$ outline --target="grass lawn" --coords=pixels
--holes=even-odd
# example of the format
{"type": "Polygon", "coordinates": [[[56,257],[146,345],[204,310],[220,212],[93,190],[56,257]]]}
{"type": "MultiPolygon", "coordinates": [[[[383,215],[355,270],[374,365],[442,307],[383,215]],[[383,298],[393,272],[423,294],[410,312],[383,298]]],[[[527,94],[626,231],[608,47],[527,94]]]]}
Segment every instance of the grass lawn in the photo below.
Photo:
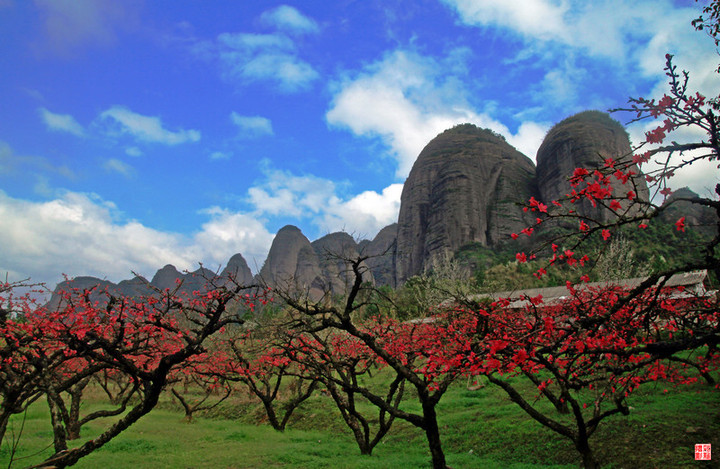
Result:
{"type": "MultiPolygon", "coordinates": [[[[314,468],[430,468],[429,455],[423,433],[400,420],[369,457],[360,455],[354,440],[327,396],[316,394],[299,409],[285,432],[280,434],[264,423],[261,406],[237,400],[222,405],[210,415],[197,418],[191,425],[182,420],[183,415],[168,398],[155,410],[118,437],[77,464],[81,468],[255,468],[259,467],[314,468]]],[[[694,462],[694,443],[712,443],[720,452],[720,392],[704,385],[669,388],[654,385],[640,390],[631,398],[631,415],[609,418],[590,442],[600,460],[607,468],[720,467],[716,462],[694,462]]],[[[471,392],[458,382],[443,398],[439,410],[442,438],[449,465],[455,468],[577,468],[580,460],[570,442],[530,419],[498,389],[491,386],[471,392]]],[[[12,467],[24,467],[38,463],[51,454],[52,433],[46,404],[40,400],[28,411],[12,467]]],[[[0,467],[9,467],[9,443],[19,433],[23,418],[17,415],[0,452],[0,467]]],[[[96,435],[113,420],[95,421],[82,429],[84,439],[96,435]]],[[[101,404],[90,403],[91,409],[101,404]]]]}

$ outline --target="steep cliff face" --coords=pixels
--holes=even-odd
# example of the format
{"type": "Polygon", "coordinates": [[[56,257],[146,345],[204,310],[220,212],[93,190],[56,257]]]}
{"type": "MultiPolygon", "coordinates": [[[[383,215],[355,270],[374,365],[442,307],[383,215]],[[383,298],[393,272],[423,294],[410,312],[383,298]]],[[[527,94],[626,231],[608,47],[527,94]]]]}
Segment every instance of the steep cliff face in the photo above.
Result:
{"type": "MultiPolygon", "coordinates": [[[[128,280],[123,280],[116,284],[96,277],[82,276],[58,284],[46,306],[51,309],[55,309],[61,305],[61,299],[64,292],[82,291],[86,289],[96,288],[90,298],[94,301],[98,301],[102,304],[107,300],[106,291],[112,295],[136,298],[152,296],[157,294],[155,289],[162,290],[167,289],[174,291],[181,284],[176,293],[191,296],[194,291],[202,291],[208,289],[210,281],[217,281],[217,277],[214,272],[201,267],[193,272],[181,273],[173,265],[169,264],[157,271],[150,282],[140,276],[136,276],[128,280]]],[[[248,285],[252,284],[253,276],[240,254],[233,256],[221,275],[226,279],[229,271],[237,272],[238,283],[248,285]]]]}
{"type": "Polygon", "coordinates": [[[485,246],[493,246],[506,240],[509,233],[520,230],[529,224],[518,204],[527,201],[533,193],[535,170],[533,163],[494,132],[465,124],[444,132],[431,141],[423,150],[416,161],[404,186],[398,223],[395,283],[400,284],[411,276],[421,272],[432,259],[445,253],[452,253],[465,244],[477,242],[485,246]]]}
{"type": "Polygon", "coordinates": [[[70,280],[66,280],[57,284],[49,301],[45,306],[49,310],[53,311],[66,305],[65,295],[72,294],[76,291],[80,293],[90,289],[94,289],[89,299],[94,302],[96,301],[103,305],[107,300],[107,296],[102,292],[117,293],[117,286],[111,282],[94,277],[88,276],[79,276],[70,280]]]}
{"type": "Polygon", "coordinates": [[[246,261],[242,255],[239,253],[232,256],[223,270],[220,276],[225,279],[233,279],[238,285],[249,285],[253,283],[253,275],[246,261]]]}
{"type": "MultiPolygon", "coordinates": [[[[592,168],[602,166],[605,159],[610,158],[617,159],[632,152],[628,135],[623,126],[606,113],[598,111],[585,111],[568,118],[557,124],[549,131],[537,153],[537,183],[540,199],[547,203],[564,197],[571,189],[568,179],[577,167],[592,168]]],[[[609,210],[594,206],[586,200],[579,204],[577,211],[589,217],[606,222],[613,215],[609,210]]],[[[639,198],[648,199],[648,191],[644,178],[638,177],[635,182],[638,188],[636,192],[639,198]]],[[[617,180],[613,180],[612,187],[620,194],[625,194],[634,187],[629,183],[624,186],[617,180]]],[[[640,170],[634,165],[633,170],[639,174],[640,170]]]]}
{"type": "Polygon", "coordinates": [[[372,273],[376,285],[381,286],[387,285],[394,288],[396,286],[395,281],[395,272],[396,268],[395,263],[396,258],[395,254],[398,229],[398,224],[395,223],[382,229],[375,237],[372,241],[362,241],[358,246],[362,255],[369,256],[366,263],[372,273]]]}
{"type": "MultiPolygon", "coordinates": [[[[330,291],[336,294],[343,294],[347,292],[352,285],[354,277],[346,260],[356,259],[360,254],[358,250],[358,246],[354,239],[349,234],[342,232],[335,232],[327,235],[311,243],[319,261],[324,291],[330,291]]],[[[372,274],[368,268],[364,275],[364,280],[372,282],[373,278],[372,274]]]]}
{"type": "Polygon", "coordinates": [[[183,279],[184,275],[177,270],[172,264],[168,264],[156,272],[151,281],[151,285],[161,290],[163,290],[167,288],[172,290],[177,286],[177,282],[183,279]]]}
{"type": "Polygon", "coordinates": [[[298,227],[287,225],[279,230],[274,239],[266,260],[259,274],[259,280],[270,286],[284,289],[295,292],[299,290],[306,293],[312,290],[315,293],[322,288],[322,280],[318,256],[308,240],[298,227]]]}

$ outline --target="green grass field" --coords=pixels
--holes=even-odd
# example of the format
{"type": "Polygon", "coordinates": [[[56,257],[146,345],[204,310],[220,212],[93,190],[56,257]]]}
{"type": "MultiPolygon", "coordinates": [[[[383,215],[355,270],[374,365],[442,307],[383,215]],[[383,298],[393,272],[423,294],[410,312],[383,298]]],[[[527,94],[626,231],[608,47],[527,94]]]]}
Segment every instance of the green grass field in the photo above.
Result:
{"type": "MultiPolygon", "coordinates": [[[[353,439],[328,397],[318,393],[300,408],[283,434],[265,424],[261,406],[239,398],[224,403],[209,415],[198,417],[192,424],[184,423],[182,414],[168,396],[159,407],[121,435],[76,465],[81,468],[256,468],[260,467],[317,468],[422,468],[431,466],[424,435],[417,429],[399,420],[371,456],[361,456],[353,439]]],[[[608,468],[720,467],[716,462],[695,462],[694,443],[712,443],[720,452],[720,392],[704,385],[666,389],[661,385],[653,385],[640,390],[631,399],[633,410],[628,417],[619,416],[606,420],[591,442],[600,461],[608,468]]],[[[439,409],[444,447],[449,465],[455,468],[544,468],[579,467],[580,460],[569,441],[532,421],[498,389],[491,386],[471,392],[458,382],[444,397],[439,409]]],[[[39,400],[27,413],[12,467],[20,468],[36,464],[51,455],[52,434],[46,404],[39,400]]],[[[17,415],[0,452],[0,467],[9,467],[9,447],[13,434],[17,437],[23,422],[23,415],[17,415]]],[[[95,421],[83,429],[83,438],[93,437],[112,420],[95,421]]]]}

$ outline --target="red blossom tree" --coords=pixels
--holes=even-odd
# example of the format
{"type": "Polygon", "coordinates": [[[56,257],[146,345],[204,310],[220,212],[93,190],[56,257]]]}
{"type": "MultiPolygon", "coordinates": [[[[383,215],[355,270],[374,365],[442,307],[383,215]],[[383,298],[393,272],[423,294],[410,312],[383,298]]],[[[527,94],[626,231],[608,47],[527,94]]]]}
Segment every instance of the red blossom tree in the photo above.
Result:
{"type": "Polygon", "coordinates": [[[312,395],[318,384],[318,378],[304,373],[302,367],[294,363],[283,348],[275,345],[281,331],[273,323],[267,323],[252,330],[240,331],[233,335],[223,338],[215,355],[216,369],[215,373],[226,381],[243,383],[250,393],[262,402],[269,424],[277,431],[284,431],[295,410],[312,395]]]}
{"type": "MultiPolygon", "coordinates": [[[[596,168],[577,168],[569,178],[571,189],[563,199],[543,202],[531,198],[526,210],[537,213],[537,224],[522,231],[529,236],[547,226],[560,223],[577,227],[576,231],[557,235],[530,254],[517,253],[519,263],[549,251],[548,266],[566,265],[589,269],[596,260],[585,251],[592,238],[607,242],[623,228],[646,229],[649,222],[683,204],[702,207],[716,213],[715,236],[695,257],[672,268],[656,272],[632,288],[619,288],[611,285],[598,289],[577,289],[569,284],[570,298],[557,304],[544,304],[541,298],[529,299],[529,307],[518,310],[507,310],[509,303],[499,304],[502,310],[478,311],[489,323],[489,334],[477,343],[474,371],[488,375],[491,382],[498,385],[531,416],[542,424],[571,439],[582,456],[585,467],[599,467],[589,445],[589,438],[603,419],[614,414],[628,412],[627,396],[642,383],[659,379],[684,383],[695,382],[700,376],[712,384],[718,364],[717,346],[720,341],[720,321],[716,296],[668,290],[667,284],[672,275],[707,269],[716,281],[720,276],[720,258],[717,251],[720,240],[720,184],[715,187],[715,196],[666,198],[671,194],[670,179],[702,161],[717,161],[720,154],[720,96],[708,98],[689,89],[688,72],[679,72],[668,53],[665,67],[670,89],[659,99],[631,98],[628,107],[614,110],[634,113],[631,122],[657,120],[662,122],[646,132],[644,141],[630,154],[606,159],[596,168]],[[503,375],[545,376],[538,386],[540,393],[556,403],[568,403],[574,421],[573,428],[536,409],[515,385],[503,375]],[[690,129],[705,137],[689,142],[668,141],[669,135],[680,129],[690,129]],[[593,207],[602,207],[610,216],[599,219],[585,213],[579,206],[588,200],[593,207]],[[639,178],[644,178],[650,190],[648,199],[640,197],[639,178]],[[589,391],[596,397],[584,402],[589,391]]],[[[717,41],[718,1],[703,10],[710,17],[698,19],[717,41]]],[[[691,229],[682,215],[672,223],[679,234],[691,229]]],[[[547,266],[536,271],[536,276],[546,275],[547,266]]]]}
{"type": "Polygon", "coordinates": [[[363,343],[358,339],[341,332],[289,330],[282,345],[286,353],[304,373],[321,382],[334,402],[344,421],[353,434],[361,454],[371,455],[373,450],[391,428],[396,415],[386,409],[393,408],[397,413],[404,394],[405,379],[396,372],[389,382],[377,386],[371,386],[366,378],[372,377],[372,372],[384,368],[384,362],[363,343]],[[375,417],[372,411],[364,411],[360,403],[368,401],[364,394],[372,394],[384,400],[385,405],[375,406],[377,425],[372,422],[375,417]]]}
{"type": "Polygon", "coordinates": [[[221,365],[216,358],[216,353],[200,353],[193,357],[173,372],[169,379],[170,392],[182,407],[185,414],[184,419],[187,423],[192,423],[195,413],[212,410],[229,398],[233,390],[231,385],[218,370],[221,365]]]}
{"type": "Polygon", "coordinates": [[[438,424],[437,405],[451,384],[461,375],[464,356],[470,346],[467,336],[476,332],[477,322],[441,316],[429,321],[411,322],[402,322],[379,316],[373,321],[365,322],[358,320],[359,313],[369,304],[370,292],[375,290],[364,284],[364,257],[346,260],[354,277],[354,281],[342,306],[336,306],[310,302],[282,292],[278,292],[290,307],[301,314],[299,329],[314,333],[326,331],[331,333],[340,331],[355,339],[375,356],[375,360],[383,363],[395,373],[397,377],[415,390],[421,409],[419,414],[399,409],[385,393],[377,393],[367,387],[337,380],[336,384],[362,396],[380,409],[419,428],[425,433],[434,468],[443,469],[447,467],[438,424]]]}
{"type": "MultiPolygon", "coordinates": [[[[96,367],[115,370],[127,376],[138,387],[130,409],[98,436],[77,447],[56,453],[36,467],[67,467],[99,448],[125,430],[155,407],[173,372],[194,357],[206,352],[205,345],[209,338],[230,325],[242,322],[237,314],[228,314],[227,307],[240,301],[248,309],[253,308],[257,297],[246,293],[249,288],[224,279],[220,285],[208,278],[208,289],[189,296],[177,296],[180,285],[174,290],[155,291],[152,296],[141,298],[116,297],[106,292],[99,292],[106,298],[100,302],[92,290],[68,292],[62,307],[55,311],[37,310],[25,316],[39,318],[43,337],[52,339],[57,346],[46,349],[65,357],[86,360],[89,371],[96,367]]],[[[82,373],[74,379],[81,379],[82,373]]]]}
{"type": "Polygon", "coordinates": [[[10,417],[23,411],[45,393],[49,376],[57,376],[53,383],[54,389],[61,391],[78,384],[94,372],[103,367],[99,364],[86,367],[78,373],[71,375],[63,375],[61,371],[73,355],[64,349],[61,344],[47,330],[47,319],[44,315],[36,314],[34,310],[37,306],[30,297],[31,291],[18,296],[13,293],[18,289],[24,289],[28,286],[21,283],[0,283],[0,445],[2,445],[10,417]]]}
{"type": "Polygon", "coordinates": [[[718,338],[717,326],[720,316],[714,299],[685,294],[677,289],[650,287],[630,301],[624,301],[630,291],[619,286],[575,287],[569,284],[567,298],[545,303],[541,297],[525,298],[522,306],[503,298],[489,308],[472,311],[485,326],[485,335],[477,338],[468,357],[467,371],[471,375],[485,375],[536,421],[571,440],[587,468],[600,467],[590,445],[590,439],[603,420],[615,414],[629,414],[628,398],[641,384],[659,379],[682,384],[695,383],[698,378],[698,365],[708,374],[720,365],[720,356],[715,351],[704,357],[700,365],[677,360],[676,354],[716,345],[718,338]],[[539,397],[546,397],[561,414],[569,413],[569,420],[536,404],[539,397]],[[537,388],[528,392],[521,378],[528,378],[537,388]]]}

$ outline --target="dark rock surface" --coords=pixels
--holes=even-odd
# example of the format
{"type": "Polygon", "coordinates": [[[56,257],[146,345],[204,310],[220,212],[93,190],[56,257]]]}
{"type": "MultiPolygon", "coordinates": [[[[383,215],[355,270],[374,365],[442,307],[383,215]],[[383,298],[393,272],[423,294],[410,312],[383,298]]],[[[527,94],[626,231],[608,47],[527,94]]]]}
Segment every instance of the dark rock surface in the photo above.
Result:
{"type": "Polygon", "coordinates": [[[251,271],[247,263],[242,254],[238,253],[231,257],[221,274],[224,279],[232,278],[237,283],[241,285],[251,285],[254,279],[251,271]]]}
{"type": "Polygon", "coordinates": [[[358,246],[360,253],[365,256],[369,256],[366,263],[372,273],[374,280],[378,286],[388,285],[394,288],[396,286],[395,281],[395,249],[397,240],[398,224],[395,223],[380,230],[372,241],[364,240],[359,243],[358,246]]]}
{"type": "Polygon", "coordinates": [[[669,224],[673,224],[684,215],[685,219],[685,225],[697,231],[701,234],[713,238],[717,232],[717,214],[712,208],[700,205],[683,199],[691,199],[699,196],[687,187],[683,187],[673,192],[664,202],[665,209],[661,213],[659,217],[661,221],[669,224]]]}
{"type": "Polygon", "coordinates": [[[526,202],[533,193],[535,170],[532,161],[506,142],[504,138],[487,129],[480,129],[470,124],[464,124],[444,132],[431,141],[423,150],[416,161],[403,188],[398,225],[395,283],[399,285],[411,276],[420,273],[433,258],[452,253],[465,244],[476,242],[484,246],[493,246],[505,241],[510,233],[526,227],[529,223],[518,204],[526,202]]]}
{"type": "Polygon", "coordinates": [[[279,230],[274,239],[265,262],[258,276],[259,281],[268,286],[294,292],[308,293],[312,290],[314,297],[322,288],[323,284],[318,256],[308,240],[298,227],[287,225],[279,230]]]}
{"type": "Polygon", "coordinates": [[[106,301],[107,297],[103,292],[114,292],[117,286],[111,282],[94,277],[88,276],[80,276],[69,280],[66,280],[57,284],[49,301],[45,307],[52,311],[65,306],[66,304],[64,296],[68,293],[71,293],[76,291],[81,293],[87,290],[94,289],[89,300],[101,302],[106,301]]]}
{"type": "MultiPolygon", "coordinates": [[[[628,134],[622,125],[606,113],[598,111],[584,111],[568,118],[557,124],[549,131],[537,153],[537,185],[540,199],[546,203],[563,198],[571,189],[568,179],[579,166],[588,169],[602,166],[606,158],[617,159],[631,154],[631,148],[628,134]]],[[[591,218],[603,221],[609,220],[613,215],[609,210],[601,207],[593,207],[589,201],[585,200],[578,204],[578,212],[591,218]]],[[[644,178],[638,176],[635,180],[637,187],[636,194],[644,200],[648,200],[648,190],[644,178]]],[[[620,195],[634,189],[631,181],[625,186],[613,178],[612,188],[620,195]]],[[[639,174],[640,170],[634,165],[633,170],[639,174]]]]}
{"type": "MultiPolygon", "coordinates": [[[[354,278],[347,260],[357,259],[360,255],[357,244],[352,236],[344,232],[335,232],[327,235],[311,243],[319,261],[320,273],[323,291],[329,291],[335,294],[345,294],[352,285],[354,278]]],[[[364,280],[372,282],[373,276],[365,264],[366,271],[363,276],[364,280]]]]}
{"type": "Polygon", "coordinates": [[[151,281],[151,285],[158,289],[163,290],[167,288],[172,290],[176,287],[178,282],[185,276],[177,270],[172,264],[168,264],[156,272],[151,281]]]}

